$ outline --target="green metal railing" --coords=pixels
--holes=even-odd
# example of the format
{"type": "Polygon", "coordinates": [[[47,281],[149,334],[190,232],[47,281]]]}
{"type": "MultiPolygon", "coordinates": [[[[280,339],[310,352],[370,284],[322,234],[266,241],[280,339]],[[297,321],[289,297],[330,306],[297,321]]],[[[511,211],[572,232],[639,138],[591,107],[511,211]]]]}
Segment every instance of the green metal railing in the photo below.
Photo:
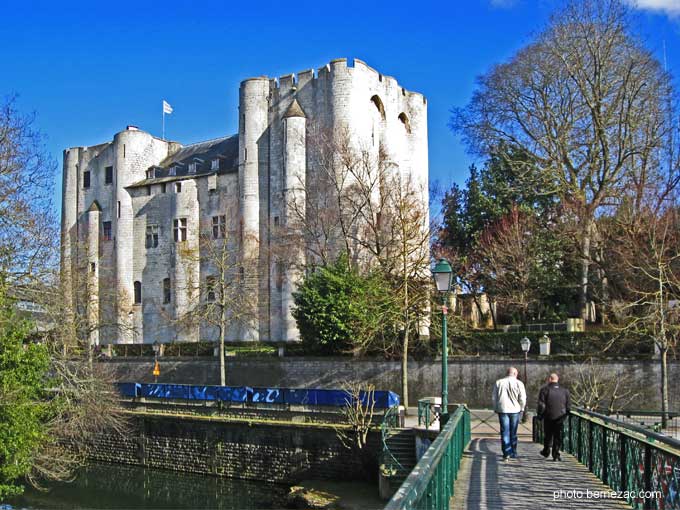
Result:
{"type": "Polygon", "coordinates": [[[399,412],[398,407],[394,407],[386,409],[381,426],[381,451],[380,468],[384,474],[390,475],[403,467],[390,450],[388,445],[387,440],[393,430],[399,428],[399,412]]]}
{"type": "Polygon", "coordinates": [[[440,510],[448,510],[463,453],[470,441],[470,417],[469,410],[464,405],[460,405],[450,417],[437,437],[418,462],[414,469],[388,503],[384,510],[411,510],[415,509],[440,510]]]}
{"type": "MultiPolygon", "coordinates": [[[[572,454],[593,473],[636,509],[680,510],[680,441],[654,432],[648,429],[617,420],[583,409],[577,409],[572,411],[564,423],[563,436],[563,449],[572,454]]],[[[534,417],[533,426],[533,438],[535,442],[543,443],[543,422],[534,417]]]]}
{"type": "Polygon", "coordinates": [[[424,425],[426,429],[429,429],[430,425],[439,419],[441,406],[441,400],[434,397],[428,397],[418,400],[418,425],[420,426],[424,425]]]}

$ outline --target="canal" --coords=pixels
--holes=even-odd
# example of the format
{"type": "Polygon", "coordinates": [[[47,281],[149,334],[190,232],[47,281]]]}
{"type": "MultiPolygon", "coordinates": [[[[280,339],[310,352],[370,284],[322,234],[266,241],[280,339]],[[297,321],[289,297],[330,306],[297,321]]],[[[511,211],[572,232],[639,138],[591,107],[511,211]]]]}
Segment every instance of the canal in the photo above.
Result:
{"type": "Polygon", "coordinates": [[[92,464],[81,471],[77,479],[71,483],[50,484],[46,492],[27,487],[24,495],[2,502],[18,509],[56,509],[60,510],[89,509],[193,509],[197,508],[216,509],[266,509],[281,508],[288,490],[287,486],[257,482],[230,479],[121,465],[92,464]]]}

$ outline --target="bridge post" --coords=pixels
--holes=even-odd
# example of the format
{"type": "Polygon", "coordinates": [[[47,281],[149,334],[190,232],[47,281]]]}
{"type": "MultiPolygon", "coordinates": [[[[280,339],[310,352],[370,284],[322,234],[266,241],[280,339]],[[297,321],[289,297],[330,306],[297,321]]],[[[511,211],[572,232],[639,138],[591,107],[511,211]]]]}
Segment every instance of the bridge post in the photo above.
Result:
{"type": "Polygon", "coordinates": [[[604,483],[608,485],[608,455],[607,434],[607,430],[604,426],[601,427],[602,435],[602,474],[601,478],[604,483]]]}
{"type": "Polygon", "coordinates": [[[583,444],[582,437],[582,421],[579,417],[579,420],[577,420],[577,430],[578,434],[577,441],[577,456],[578,460],[582,462],[583,461],[582,450],[582,442],[583,444]]]}
{"type": "Polygon", "coordinates": [[[587,465],[590,470],[594,473],[594,443],[593,422],[588,420],[588,444],[587,461],[587,465]]]}
{"type": "Polygon", "coordinates": [[[628,482],[627,478],[628,478],[626,458],[626,436],[619,433],[618,435],[620,443],[620,487],[618,487],[619,490],[624,491],[627,489],[628,482]]]}
{"type": "MultiPolygon", "coordinates": [[[[644,491],[648,494],[650,494],[652,489],[652,478],[651,467],[652,463],[651,458],[651,446],[645,443],[644,454],[644,491]]],[[[653,505],[653,498],[649,497],[644,498],[644,510],[652,509],[653,505]]]]}

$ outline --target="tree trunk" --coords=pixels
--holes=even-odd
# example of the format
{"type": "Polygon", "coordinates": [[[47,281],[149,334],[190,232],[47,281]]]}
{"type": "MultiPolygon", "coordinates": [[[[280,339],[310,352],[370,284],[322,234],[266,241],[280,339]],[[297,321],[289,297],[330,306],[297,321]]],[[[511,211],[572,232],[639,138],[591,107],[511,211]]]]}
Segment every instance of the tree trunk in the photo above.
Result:
{"type": "Polygon", "coordinates": [[[586,322],[588,314],[587,312],[588,296],[589,275],[590,259],[590,255],[592,232],[592,227],[593,223],[591,218],[584,219],[585,225],[582,232],[581,247],[581,264],[580,285],[578,302],[580,317],[586,322]]]}
{"type": "Polygon", "coordinates": [[[404,409],[406,413],[409,405],[408,384],[408,355],[409,337],[408,326],[404,329],[402,349],[401,370],[401,389],[404,409]]]}
{"type": "Polygon", "coordinates": [[[660,347],[661,381],[661,408],[662,412],[661,425],[662,429],[667,429],[669,399],[668,394],[668,381],[667,358],[668,346],[666,345],[660,347]]]}
{"type": "Polygon", "coordinates": [[[219,349],[220,371],[220,385],[225,387],[226,383],[226,377],[225,354],[225,341],[226,319],[226,313],[225,306],[221,306],[220,319],[220,332],[219,349]]]}

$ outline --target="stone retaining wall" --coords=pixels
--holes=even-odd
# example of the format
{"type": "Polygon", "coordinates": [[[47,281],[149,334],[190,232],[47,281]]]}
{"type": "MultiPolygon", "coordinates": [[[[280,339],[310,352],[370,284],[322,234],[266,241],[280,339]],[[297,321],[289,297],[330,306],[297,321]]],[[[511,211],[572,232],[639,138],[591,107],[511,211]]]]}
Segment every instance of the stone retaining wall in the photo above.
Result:
{"type": "Polygon", "coordinates": [[[174,416],[135,415],[132,419],[132,431],[123,437],[116,434],[104,434],[98,437],[92,451],[91,460],[112,463],[127,464],[251,480],[293,484],[305,479],[353,480],[377,477],[378,467],[379,436],[374,432],[361,455],[343,446],[332,427],[288,424],[274,424],[255,422],[229,422],[212,419],[174,416]]]}
{"type": "MultiPolygon", "coordinates": [[[[273,387],[340,388],[344,382],[354,380],[368,381],[375,384],[377,389],[400,392],[400,363],[396,361],[342,358],[270,358],[227,358],[227,385],[273,387]]],[[[660,368],[658,362],[653,360],[615,360],[594,362],[591,367],[579,362],[549,359],[528,361],[529,401],[532,407],[539,389],[551,371],[560,373],[566,386],[573,386],[581,369],[594,374],[599,378],[620,379],[638,395],[631,407],[642,409],[656,409],[660,408],[658,390],[660,368]]],[[[507,367],[514,364],[523,374],[524,359],[491,359],[469,358],[451,360],[448,365],[449,402],[466,402],[470,407],[484,408],[490,406],[491,388],[496,379],[503,376],[507,367]]],[[[219,384],[219,364],[214,358],[160,358],[161,374],[157,381],[193,384],[219,384]]],[[[419,398],[440,394],[441,364],[437,361],[410,361],[409,366],[409,390],[413,406],[419,398]]],[[[109,364],[114,368],[119,381],[153,382],[153,358],[114,358],[109,364]]],[[[680,411],[680,362],[669,363],[669,390],[672,410],[680,411]]]]}

